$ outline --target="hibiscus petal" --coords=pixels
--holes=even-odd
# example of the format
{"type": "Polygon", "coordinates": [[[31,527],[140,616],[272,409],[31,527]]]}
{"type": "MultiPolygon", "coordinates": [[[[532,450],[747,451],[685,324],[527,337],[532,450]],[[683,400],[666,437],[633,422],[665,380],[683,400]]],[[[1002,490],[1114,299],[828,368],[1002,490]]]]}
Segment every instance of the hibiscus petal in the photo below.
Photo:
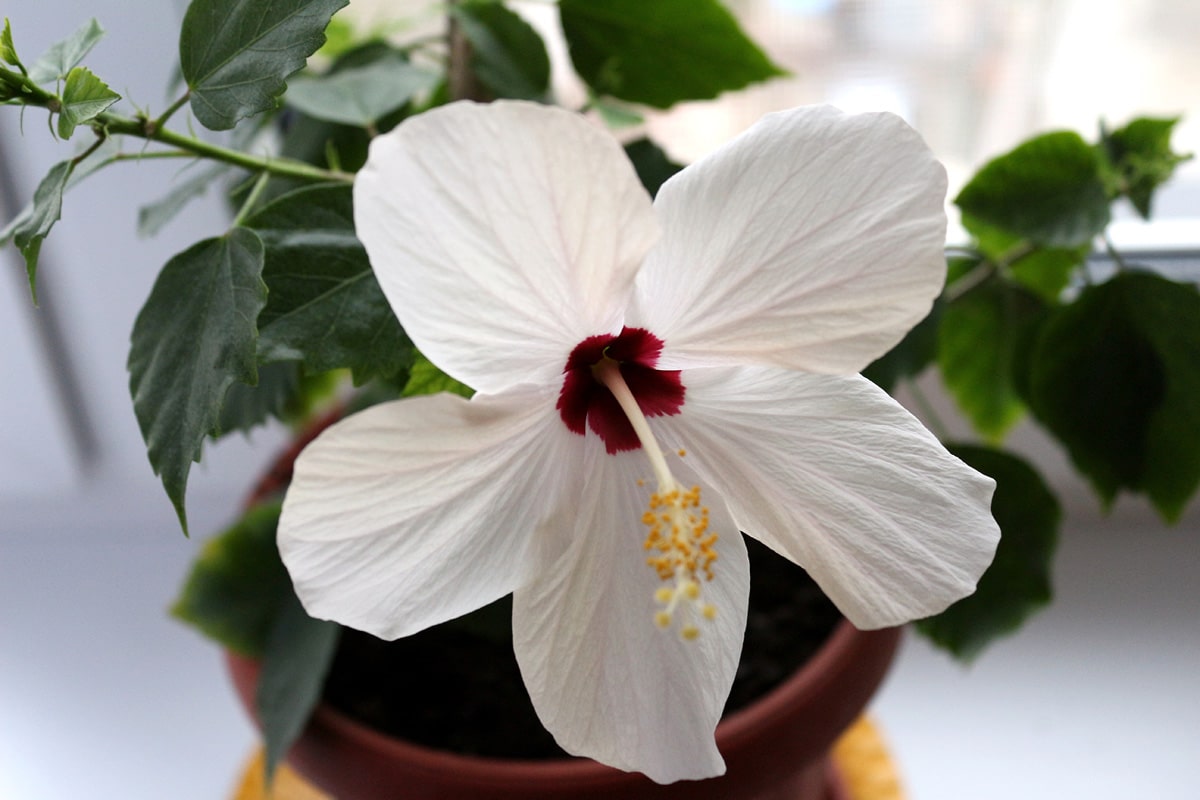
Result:
{"type": "Polygon", "coordinates": [[[637,267],[659,233],[648,196],[616,140],[576,113],[529,103],[500,102],[486,106],[458,102],[407,120],[390,133],[373,139],[367,164],[355,179],[355,224],[384,293],[412,340],[434,363],[460,381],[490,394],[519,383],[544,383],[556,380],[572,347],[589,335],[619,331],[637,267]]]}
{"type": "Polygon", "coordinates": [[[886,394],[860,376],[821,376],[760,367],[684,371],[689,400],[680,415],[660,424],[664,443],[687,448],[693,468],[720,491],[742,530],[805,568],[852,623],[864,629],[890,626],[935,614],[971,592],[993,557],[1000,532],[989,511],[994,482],[952,457],[924,427],[886,394]]]}
{"type": "Polygon", "coordinates": [[[660,368],[756,363],[828,373],[857,372],[888,349],[927,313],[945,278],[945,172],[918,135],[896,116],[884,113],[849,116],[829,107],[806,107],[769,115],[741,136],[675,176],[661,188],[654,205],[664,232],[638,277],[635,308],[626,323],[647,328],[665,341],[660,368]]]}
{"type": "Polygon", "coordinates": [[[557,501],[556,492],[571,475],[582,441],[564,428],[554,411],[552,392],[515,391],[503,396],[478,396],[472,401],[446,394],[406,399],[372,407],[331,426],[299,455],[278,528],[279,549],[306,610],[315,617],[332,620],[393,640],[470,611],[507,594],[526,578],[530,537],[557,501]]]}
{"type": "Polygon", "coordinates": [[[664,630],[655,625],[655,590],[666,585],[646,562],[645,529],[641,522],[650,489],[637,487],[638,472],[650,472],[642,453],[607,455],[594,443],[589,448],[576,504],[544,532],[532,581],[514,593],[514,648],[528,690],[542,722],[565,750],[626,770],[640,771],[659,783],[723,774],[725,765],[715,745],[714,732],[736,671],[746,620],[749,572],[744,542],[719,499],[708,492],[711,529],[721,534],[712,582],[702,582],[702,598],[718,608],[715,620],[699,620],[700,635],[693,641],[682,641],[677,628],[664,630]]]}

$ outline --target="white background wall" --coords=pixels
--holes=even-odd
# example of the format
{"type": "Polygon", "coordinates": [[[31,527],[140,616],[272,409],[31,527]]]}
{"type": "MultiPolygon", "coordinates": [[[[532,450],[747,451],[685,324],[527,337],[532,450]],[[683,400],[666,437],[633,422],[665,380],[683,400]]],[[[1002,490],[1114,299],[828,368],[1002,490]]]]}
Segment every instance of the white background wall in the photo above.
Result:
{"type": "MultiPolygon", "coordinates": [[[[180,535],[172,510],[147,464],[129,401],[124,366],[130,325],[161,263],[192,242],[223,230],[223,212],[215,201],[195,205],[157,239],[145,242],[134,234],[136,207],[159,196],[179,167],[149,162],[112,167],[71,192],[43,252],[42,312],[30,311],[15,251],[0,253],[0,449],[0,799],[57,800],[80,798],[220,798],[227,794],[254,737],[227,688],[216,649],[165,614],[201,541],[231,518],[244,487],[283,436],[276,430],[259,434],[257,450],[236,439],[214,451],[193,473],[188,499],[195,539],[180,535]],[[61,320],[96,447],[90,460],[81,459],[63,415],[49,363],[34,333],[33,314],[50,312],[61,320]]],[[[1175,529],[1165,529],[1137,502],[1122,502],[1111,519],[1103,519],[1085,490],[1069,481],[1063,460],[1026,430],[1015,444],[1036,457],[1067,500],[1069,519],[1056,568],[1057,602],[1025,630],[964,669],[911,637],[875,706],[915,800],[1089,797],[1188,800],[1197,796],[1194,763],[1200,752],[1200,730],[1193,721],[1200,704],[1200,579],[1200,521],[1195,510],[1175,529]]],[[[28,59],[93,15],[110,31],[87,63],[120,93],[156,110],[165,106],[164,81],[173,65],[179,7],[169,3],[132,4],[118,0],[2,0],[0,15],[10,17],[19,51],[28,59]]],[[[23,133],[12,109],[0,109],[0,143],[26,196],[45,171],[71,151],[50,141],[40,114],[26,114],[23,133]]],[[[1194,194],[1171,206],[1195,214],[1194,194]]]]}

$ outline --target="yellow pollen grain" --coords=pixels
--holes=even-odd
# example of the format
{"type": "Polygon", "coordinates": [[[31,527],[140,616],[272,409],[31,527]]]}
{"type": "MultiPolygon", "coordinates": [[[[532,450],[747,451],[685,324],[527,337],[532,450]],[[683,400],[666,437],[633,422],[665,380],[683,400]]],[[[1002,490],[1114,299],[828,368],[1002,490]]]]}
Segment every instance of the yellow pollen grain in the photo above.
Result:
{"type": "Polygon", "coordinates": [[[686,450],[682,448],[680,448],[677,452],[678,454],[681,458],[686,456],[686,450]]]}
{"type": "Polygon", "coordinates": [[[692,641],[698,638],[699,634],[699,629],[693,625],[687,625],[680,629],[680,634],[683,639],[687,641],[692,641]]]}
{"type": "Polygon", "coordinates": [[[664,629],[670,626],[672,619],[670,613],[660,610],[654,615],[655,624],[659,627],[664,629]]]}

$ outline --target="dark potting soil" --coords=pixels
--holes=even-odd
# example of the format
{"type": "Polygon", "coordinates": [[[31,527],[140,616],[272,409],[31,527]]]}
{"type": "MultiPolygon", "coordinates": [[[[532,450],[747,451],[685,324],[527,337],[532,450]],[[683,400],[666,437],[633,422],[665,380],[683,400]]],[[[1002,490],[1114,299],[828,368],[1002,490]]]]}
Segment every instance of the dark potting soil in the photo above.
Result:
{"type": "MultiPolygon", "coordinates": [[[[509,636],[497,635],[491,621],[510,612],[503,602],[461,620],[389,643],[353,630],[345,630],[326,685],[325,699],[338,709],[377,730],[430,747],[485,756],[534,759],[560,757],[564,755],[539,722],[521,680],[509,636]]],[[[725,713],[740,709],[779,684],[817,651],[842,617],[805,572],[752,540],[747,540],[751,567],[751,593],[743,652],[725,713]]]]}

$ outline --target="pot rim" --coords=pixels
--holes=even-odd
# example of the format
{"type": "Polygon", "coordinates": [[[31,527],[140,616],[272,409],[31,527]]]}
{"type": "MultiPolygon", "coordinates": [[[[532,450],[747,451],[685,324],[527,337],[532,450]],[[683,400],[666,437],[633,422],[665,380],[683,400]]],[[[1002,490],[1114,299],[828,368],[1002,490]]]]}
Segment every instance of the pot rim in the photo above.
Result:
{"type": "MultiPolygon", "coordinates": [[[[815,706],[848,665],[852,666],[868,651],[885,650],[889,660],[901,637],[901,628],[860,631],[843,618],[833,630],[822,646],[806,663],[780,684],[754,702],[721,720],[716,729],[716,744],[727,760],[733,753],[775,736],[806,708],[815,706]]],[[[565,757],[553,759],[515,759],[464,754],[438,749],[390,736],[361,723],[323,702],[314,712],[310,725],[329,734],[344,737],[366,749],[391,758],[401,759],[430,773],[452,774],[462,781],[501,781],[508,779],[552,783],[568,780],[583,784],[600,783],[636,776],[583,757],[565,757]]],[[[232,667],[241,661],[254,672],[250,686],[256,685],[259,664],[251,659],[228,652],[232,667]]]]}

